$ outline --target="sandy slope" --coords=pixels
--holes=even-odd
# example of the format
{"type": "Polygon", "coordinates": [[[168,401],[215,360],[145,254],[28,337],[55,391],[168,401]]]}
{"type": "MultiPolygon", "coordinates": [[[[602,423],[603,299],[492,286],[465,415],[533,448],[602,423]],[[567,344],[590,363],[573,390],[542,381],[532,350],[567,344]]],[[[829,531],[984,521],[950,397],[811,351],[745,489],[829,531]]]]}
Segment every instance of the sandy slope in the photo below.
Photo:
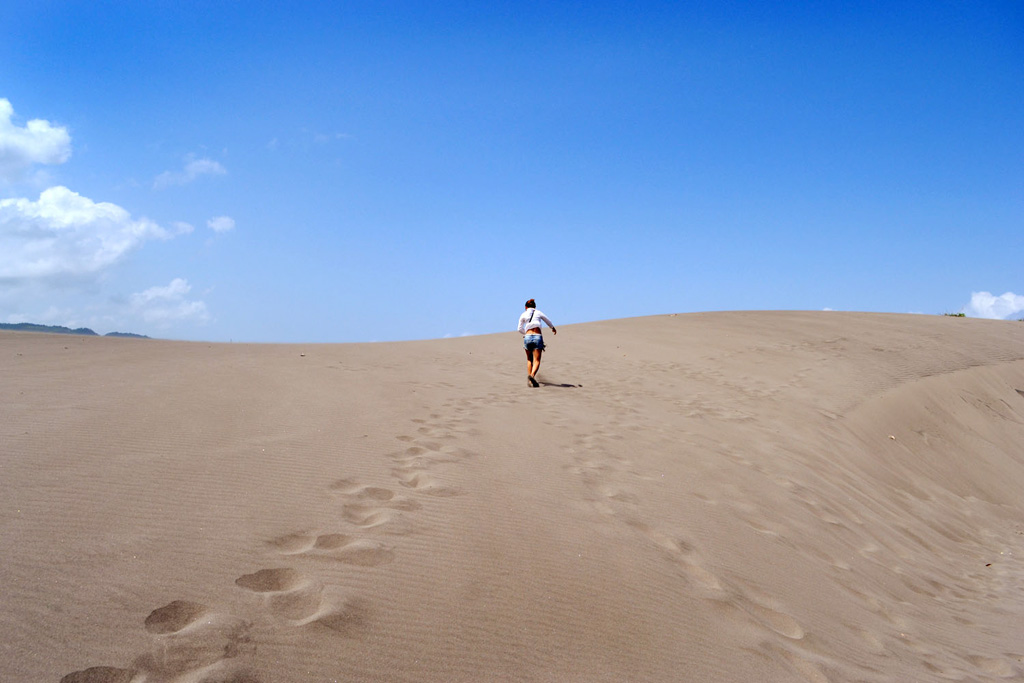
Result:
{"type": "Polygon", "coordinates": [[[973,681],[1024,677],[1024,323],[878,314],[737,312],[653,317],[560,327],[545,357],[541,389],[528,389],[518,334],[368,345],[227,345],[0,333],[0,681],[116,681],[275,682],[310,681],[973,681]]]}

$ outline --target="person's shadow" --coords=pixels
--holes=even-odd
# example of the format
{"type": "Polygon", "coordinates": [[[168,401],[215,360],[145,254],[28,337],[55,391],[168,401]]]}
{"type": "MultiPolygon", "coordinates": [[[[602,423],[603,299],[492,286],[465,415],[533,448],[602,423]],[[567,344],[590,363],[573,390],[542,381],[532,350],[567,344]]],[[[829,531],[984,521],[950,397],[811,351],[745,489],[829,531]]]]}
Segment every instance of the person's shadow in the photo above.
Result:
{"type": "Polygon", "coordinates": [[[561,388],[582,388],[582,384],[555,383],[551,382],[547,382],[538,380],[538,383],[542,386],[561,388]]]}

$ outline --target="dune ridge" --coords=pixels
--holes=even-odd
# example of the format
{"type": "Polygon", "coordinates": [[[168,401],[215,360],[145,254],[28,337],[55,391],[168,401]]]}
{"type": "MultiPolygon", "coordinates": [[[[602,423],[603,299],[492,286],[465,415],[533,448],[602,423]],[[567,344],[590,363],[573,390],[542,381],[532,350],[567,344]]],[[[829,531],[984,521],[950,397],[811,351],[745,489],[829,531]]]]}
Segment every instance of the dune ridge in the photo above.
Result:
{"type": "Polygon", "coordinates": [[[0,332],[0,525],[4,560],[0,566],[0,679],[13,681],[269,683],[273,681],[969,681],[1024,679],[1024,447],[1024,323],[927,316],[825,312],[731,312],[663,316],[560,326],[543,361],[540,389],[527,388],[517,333],[417,342],[337,345],[208,344],[0,332]]]}

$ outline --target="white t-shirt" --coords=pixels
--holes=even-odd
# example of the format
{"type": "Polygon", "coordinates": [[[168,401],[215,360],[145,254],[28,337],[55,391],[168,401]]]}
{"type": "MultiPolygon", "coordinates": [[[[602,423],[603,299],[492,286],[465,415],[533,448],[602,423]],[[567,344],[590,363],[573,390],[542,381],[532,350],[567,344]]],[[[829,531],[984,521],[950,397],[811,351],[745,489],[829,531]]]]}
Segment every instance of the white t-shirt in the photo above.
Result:
{"type": "Polygon", "coordinates": [[[536,334],[540,333],[541,322],[545,323],[549,327],[553,329],[554,325],[542,312],[535,308],[525,310],[519,319],[518,330],[521,335],[526,335],[528,329],[537,329],[536,334]]]}

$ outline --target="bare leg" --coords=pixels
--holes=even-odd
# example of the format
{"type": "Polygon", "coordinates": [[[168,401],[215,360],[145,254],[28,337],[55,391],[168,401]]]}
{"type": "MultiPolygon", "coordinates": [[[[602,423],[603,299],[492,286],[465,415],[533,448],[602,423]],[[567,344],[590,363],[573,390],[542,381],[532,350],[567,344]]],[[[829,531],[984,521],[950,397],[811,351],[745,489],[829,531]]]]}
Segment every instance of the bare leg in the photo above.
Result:
{"type": "Polygon", "coordinates": [[[538,349],[534,349],[533,353],[533,357],[531,365],[531,370],[529,374],[535,377],[539,371],[541,360],[542,354],[542,350],[538,349]]]}
{"type": "Polygon", "coordinates": [[[536,372],[539,371],[541,351],[537,349],[531,350],[527,349],[526,352],[528,371],[528,386],[535,387],[539,386],[535,378],[536,372]]]}

